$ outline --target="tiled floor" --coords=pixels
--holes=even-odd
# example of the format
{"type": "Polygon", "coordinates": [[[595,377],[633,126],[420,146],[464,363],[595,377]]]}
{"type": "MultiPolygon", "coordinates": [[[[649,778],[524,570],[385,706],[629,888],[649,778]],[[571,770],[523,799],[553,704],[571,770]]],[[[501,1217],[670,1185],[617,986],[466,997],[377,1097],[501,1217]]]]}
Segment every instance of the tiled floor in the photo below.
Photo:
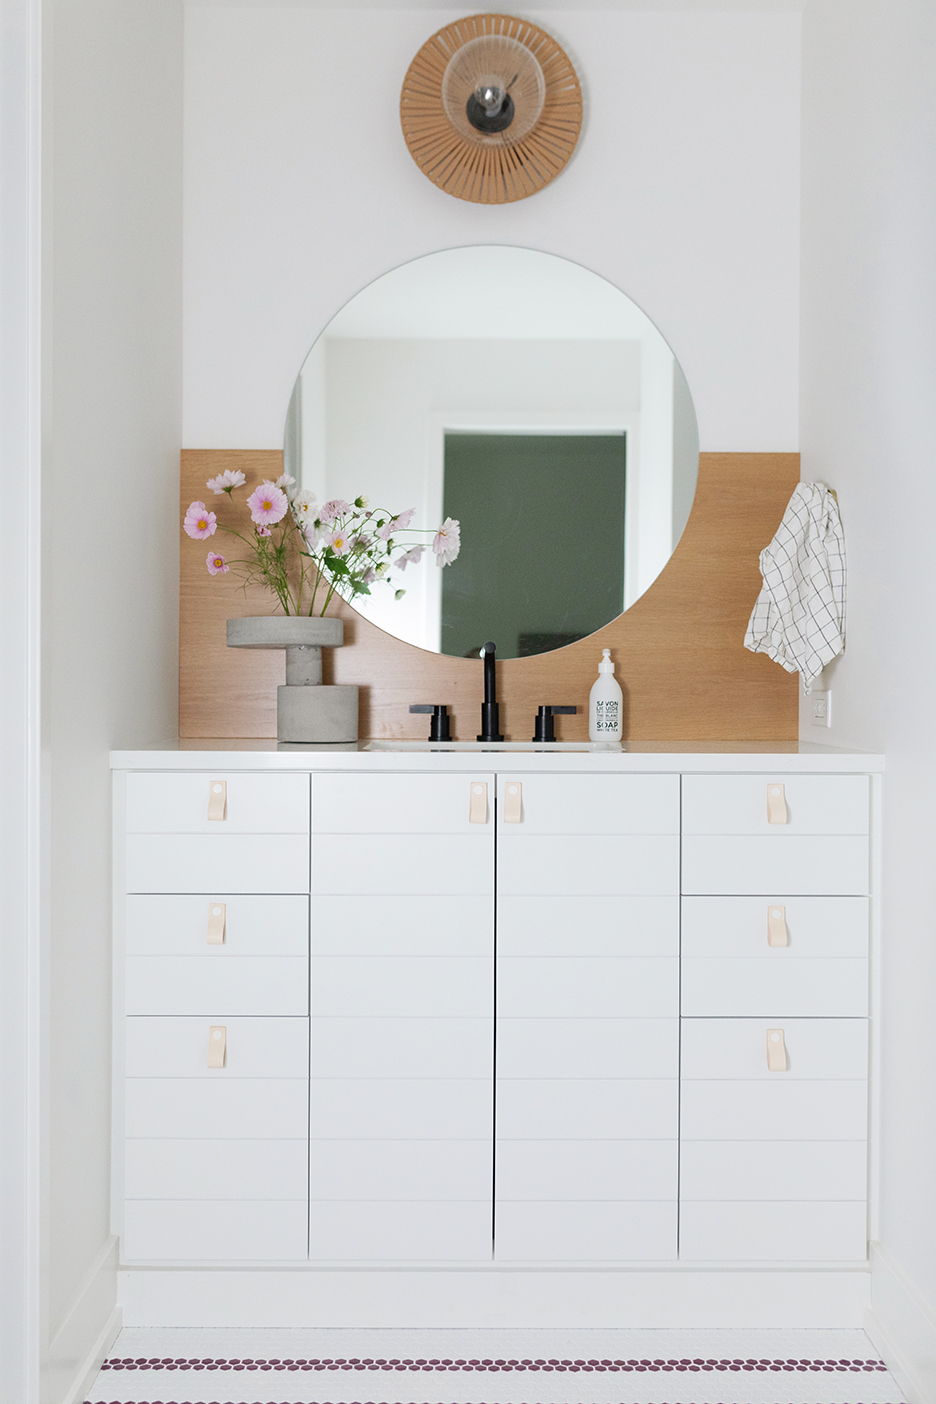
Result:
{"type": "Polygon", "coordinates": [[[861,1330],[616,1331],[452,1330],[401,1331],[275,1330],[133,1330],[123,1330],[89,1394],[88,1404],[607,1404],[902,1404],[904,1397],[861,1330]]]}

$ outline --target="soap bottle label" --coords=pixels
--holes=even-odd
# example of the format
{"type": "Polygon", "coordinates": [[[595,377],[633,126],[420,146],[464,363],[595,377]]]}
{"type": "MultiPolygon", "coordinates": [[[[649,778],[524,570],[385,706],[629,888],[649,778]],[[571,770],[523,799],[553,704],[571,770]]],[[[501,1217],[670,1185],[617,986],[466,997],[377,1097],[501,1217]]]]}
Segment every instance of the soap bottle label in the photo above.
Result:
{"type": "Polygon", "coordinates": [[[596,715],[595,722],[598,732],[617,732],[620,726],[619,703],[616,699],[603,700],[598,698],[595,703],[596,715]]]}

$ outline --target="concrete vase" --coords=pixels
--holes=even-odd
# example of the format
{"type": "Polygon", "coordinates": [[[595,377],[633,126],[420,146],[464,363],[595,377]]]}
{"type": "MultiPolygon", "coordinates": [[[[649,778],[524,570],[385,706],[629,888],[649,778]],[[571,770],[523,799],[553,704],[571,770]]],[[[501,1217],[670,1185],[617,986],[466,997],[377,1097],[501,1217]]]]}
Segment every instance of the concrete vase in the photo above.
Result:
{"type": "Polygon", "coordinates": [[[340,619],[286,616],[263,616],[227,620],[227,643],[229,647],[253,649],[284,649],[286,653],[286,684],[277,688],[277,736],[279,741],[315,744],[357,741],[359,692],[357,685],[322,685],[322,648],[343,646],[343,623],[340,619]]]}

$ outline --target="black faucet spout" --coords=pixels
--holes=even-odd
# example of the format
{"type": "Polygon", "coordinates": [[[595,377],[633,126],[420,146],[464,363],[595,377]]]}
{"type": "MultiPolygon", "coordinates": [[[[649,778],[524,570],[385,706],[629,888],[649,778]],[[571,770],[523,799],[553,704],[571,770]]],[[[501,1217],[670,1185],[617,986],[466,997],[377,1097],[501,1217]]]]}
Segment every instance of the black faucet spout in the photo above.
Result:
{"type": "Polygon", "coordinates": [[[496,700],[495,643],[486,641],[481,651],[484,667],[484,700],[481,710],[481,732],[477,737],[478,742],[502,742],[504,737],[499,731],[499,708],[496,700]]]}

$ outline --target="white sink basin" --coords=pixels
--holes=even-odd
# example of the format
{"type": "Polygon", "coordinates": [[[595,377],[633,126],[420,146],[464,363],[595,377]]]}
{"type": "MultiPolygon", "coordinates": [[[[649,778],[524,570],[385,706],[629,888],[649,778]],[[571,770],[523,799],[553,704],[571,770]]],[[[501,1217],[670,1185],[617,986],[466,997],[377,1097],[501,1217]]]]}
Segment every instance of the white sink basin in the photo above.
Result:
{"type": "Polygon", "coordinates": [[[553,742],[543,743],[506,741],[502,742],[455,741],[444,742],[381,740],[367,741],[362,750],[373,752],[417,752],[440,751],[463,752],[585,752],[621,753],[625,747],[619,742],[553,742]]]}

